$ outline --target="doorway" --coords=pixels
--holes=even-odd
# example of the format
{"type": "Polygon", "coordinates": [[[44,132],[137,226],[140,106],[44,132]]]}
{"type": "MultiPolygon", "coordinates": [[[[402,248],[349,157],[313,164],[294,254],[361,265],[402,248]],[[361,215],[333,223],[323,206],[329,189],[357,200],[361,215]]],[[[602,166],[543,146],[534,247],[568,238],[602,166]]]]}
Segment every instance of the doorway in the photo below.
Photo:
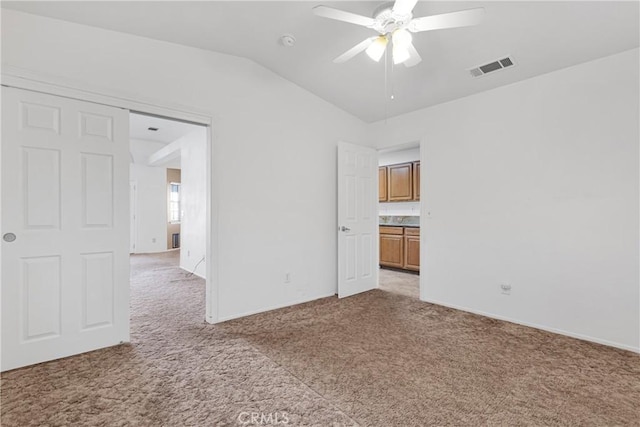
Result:
{"type": "Polygon", "coordinates": [[[11,230],[5,237],[5,242],[14,243],[11,251],[2,250],[3,283],[13,283],[11,290],[3,289],[3,358],[2,371],[68,356],[129,341],[129,253],[141,248],[132,246],[140,241],[141,230],[139,214],[143,192],[136,181],[128,182],[128,172],[133,156],[129,151],[129,113],[138,107],[196,121],[200,145],[185,152],[203,162],[195,178],[204,194],[198,201],[200,209],[189,211],[196,215],[197,232],[203,239],[196,244],[199,261],[193,262],[193,274],[199,273],[206,282],[206,319],[210,324],[218,321],[215,305],[211,303],[215,289],[211,263],[205,265],[213,229],[211,219],[211,118],[190,113],[113,97],[74,90],[24,79],[14,86],[3,87],[3,124],[3,139],[12,132],[20,136],[9,138],[11,144],[3,144],[2,199],[19,201],[12,212],[3,210],[3,229],[11,230]],[[30,269],[30,276],[22,275],[23,280],[11,280],[9,276],[20,270],[4,268],[11,265],[30,269]],[[35,296],[26,308],[16,300],[25,288],[35,296]],[[18,195],[9,184],[16,177],[30,177],[18,180],[18,195]],[[60,235],[67,230],[82,230],[71,238],[60,235]],[[29,175],[22,171],[14,171],[13,164],[28,169],[29,175]],[[36,236],[30,228],[44,231],[36,236]],[[23,258],[22,266],[15,259],[16,255],[23,258]],[[127,229],[135,218],[136,228],[127,229]],[[41,243],[46,236],[48,245],[41,243]],[[5,307],[19,307],[11,311],[5,307]],[[30,220],[25,225],[21,218],[30,220]]]}
{"type": "Polygon", "coordinates": [[[131,156],[130,175],[132,194],[131,230],[137,230],[132,235],[131,254],[155,254],[168,253],[166,259],[174,258],[181,269],[206,280],[206,266],[207,170],[207,127],[174,119],[131,112],[130,117],[130,146],[131,156]]]}
{"type": "Polygon", "coordinates": [[[413,144],[378,151],[379,176],[379,201],[378,205],[379,215],[379,289],[389,292],[420,299],[420,195],[421,158],[419,144],[413,144]]]}

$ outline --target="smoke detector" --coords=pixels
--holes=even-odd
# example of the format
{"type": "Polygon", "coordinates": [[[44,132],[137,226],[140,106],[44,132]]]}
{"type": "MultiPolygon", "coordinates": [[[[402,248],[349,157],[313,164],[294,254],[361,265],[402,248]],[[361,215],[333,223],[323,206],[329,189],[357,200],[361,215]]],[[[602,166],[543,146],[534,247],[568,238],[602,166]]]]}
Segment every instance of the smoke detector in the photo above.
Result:
{"type": "Polygon", "coordinates": [[[295,37],[289,34],[285,34],[280,37],[280,42],[283,46],[288,47],[292,47],[295,45],[296,41],[295,37]]]}

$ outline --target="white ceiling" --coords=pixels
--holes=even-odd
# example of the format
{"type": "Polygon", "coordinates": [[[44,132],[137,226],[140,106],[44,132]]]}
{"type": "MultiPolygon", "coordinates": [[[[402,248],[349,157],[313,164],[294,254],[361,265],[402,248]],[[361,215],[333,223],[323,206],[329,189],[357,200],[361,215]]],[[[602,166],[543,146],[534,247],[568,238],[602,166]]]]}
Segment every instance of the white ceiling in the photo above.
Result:
{"type": "Polygon", "coordinates": [[[414,43],[424,61],[412,69],[401,66],[394,68],[389,85],[396,97],[393,101],[386,99],[383,63],[373,63],[364,53],[344,64],[334,64],[331,60],[373,33],[369,29],[314,16],[311,9],[319,3],[369,16],[380,2],[323,2],[318,0],[274,2],[265,1],[161,2],[134,1],[116,2],[2,2],[2,6],[27,12],[249,58],[365,121],[372,122],[500,86],[639,46],[639,2],[571,1],[566,2],[512,1],[502,2],[420,1],[414,9],[415,17],[483,6],[487,11],[481,26],[414,34],[414,43]],[[513,56],[515,67],[478,78],[471,78],[467,69],[507,56],[513,56]],[[286,48],[277,42],[284,33],[294,35],[298,41],[294,47],[286,48]]]}
{"type": "Polygon", "coordinates": [[[141,114],[132,113],[130,116],[130,131],[129,135],[131,139],[152,141],[166,145],[175,141],[193,131],[197,128],[197,125],[182,122],[158,117],[149,116],[141,114]],[[159,128],[157,131],[149,131],[149,127],[159,128]]]}

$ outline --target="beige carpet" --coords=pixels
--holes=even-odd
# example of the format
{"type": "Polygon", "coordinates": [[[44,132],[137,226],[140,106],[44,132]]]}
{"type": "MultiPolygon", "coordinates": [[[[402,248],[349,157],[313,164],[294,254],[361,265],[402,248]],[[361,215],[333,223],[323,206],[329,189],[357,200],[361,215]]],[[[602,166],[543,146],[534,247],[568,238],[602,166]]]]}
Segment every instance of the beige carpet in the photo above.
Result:
{"type": "Polygon", "coordinates": [[[640,361],[638,355],[423,303],[416,299],[380,290],[342,300],[330,298],[214,326],[203,323],[204,292],[202,281],[166,264],[176,260],[155,256],[135,256],[132,271],[132,343],[2,374],[2,426],[51,425],[101,425],[196,426],[238,425],[241,412],[286,413],[290,425],[360,425],[364,426],[487,425],[511,426],[524,425],[639,425],[640,361]]]}

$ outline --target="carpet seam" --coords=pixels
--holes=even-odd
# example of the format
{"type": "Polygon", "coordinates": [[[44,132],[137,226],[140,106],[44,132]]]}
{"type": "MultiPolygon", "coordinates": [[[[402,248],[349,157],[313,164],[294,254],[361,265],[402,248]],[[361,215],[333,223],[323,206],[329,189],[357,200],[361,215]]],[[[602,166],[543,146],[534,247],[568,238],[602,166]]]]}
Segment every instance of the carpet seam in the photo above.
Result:
{"type": "Polygon", "coordinates": [[[281,364],[276,361],[269,356],[258,348],[258,347],[246,340],[247,343],[259,353],[268,359],[273,363],[295,378],[306,387],[314,393],[319,396],[323,399],[341,412],[358,426],[362,425],[359,421],[355,419],[348,413],[342,408],[333,401],[322,394],[300,378],[294,373],[281,364]]]}

